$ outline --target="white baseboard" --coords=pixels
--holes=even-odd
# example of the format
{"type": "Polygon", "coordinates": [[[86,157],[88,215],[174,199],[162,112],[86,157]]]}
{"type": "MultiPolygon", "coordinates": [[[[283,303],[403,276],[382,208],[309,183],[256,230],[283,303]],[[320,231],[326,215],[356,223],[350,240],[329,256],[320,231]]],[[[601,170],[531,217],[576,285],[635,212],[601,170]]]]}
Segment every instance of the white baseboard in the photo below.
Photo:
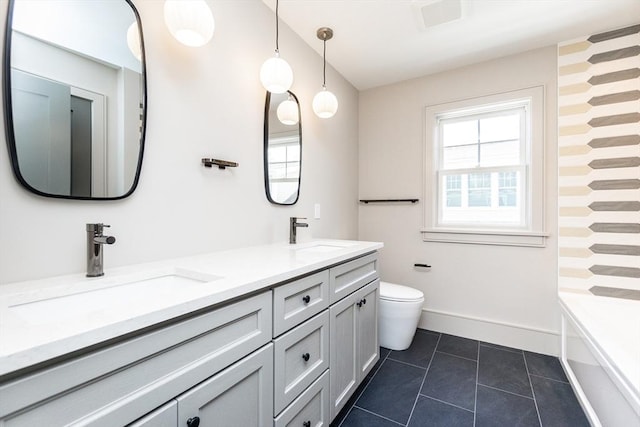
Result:
{"type": "Polygon", "coordinates": [[[487,319],[440,311],[423,309],[418,328],[430,330],[515,348],[558,357],[560,353],[560,331],[555,331],[539,329],[487,319]]]}

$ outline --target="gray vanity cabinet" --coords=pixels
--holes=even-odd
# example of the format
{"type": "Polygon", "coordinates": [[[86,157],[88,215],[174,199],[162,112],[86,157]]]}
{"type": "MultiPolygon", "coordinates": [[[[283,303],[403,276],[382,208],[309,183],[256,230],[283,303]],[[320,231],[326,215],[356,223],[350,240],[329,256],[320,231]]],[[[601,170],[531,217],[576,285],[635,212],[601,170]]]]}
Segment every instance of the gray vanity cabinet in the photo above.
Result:
{"type": "Polygon", "coordinates": [[[185,393],[177,397],[178,407],[178,426],[183,427],[195,426],[196,416],[200,426],[226,426],[265,427],[271,424],[273,401],[272,397],[273,385],[273,345],[269,344],[185,393]]]}
{"type": "Polygon", "coordinates": [[[370,253],[282,283],[276,283],[263,292],[238,299],[143,331],[100,348],[66,356],[63,360],[0,383],[0,427],[16,427],[46,425],[157,427],[224,426],[327,427],[379,358],[377,330],[378,291],[379,281],[376,269],[376,253],[370,253]]]}
{"type": "MultiPolygon", "coordinates": [[[[68,360],[0,384],[0,425],[4,427],[84,425],[111,427],[126,425],[170,402],[183,393],[262,347],[271,353],[272,319],[272,296],[270,290],[137,336],[81,356],[70,356],[68,360]]],[[[141,426],[162,426],[167,414],[154,414],[154,422],[148,421],[141,426]]]]}
{"type": "Polygon", "coordinates": [[[330,386],[331,420],[337,415],[379,358],[378,336],[377,328],[379,280],[377,279],[364,287],[344,298],[330,307],[330,386]]]}
{"type": "Polygon", "coordinates": [[[170,402],[155,410],[149,414],[126,427],[176,427],[178,416],[177,400],[170,401],[170,402]]]}

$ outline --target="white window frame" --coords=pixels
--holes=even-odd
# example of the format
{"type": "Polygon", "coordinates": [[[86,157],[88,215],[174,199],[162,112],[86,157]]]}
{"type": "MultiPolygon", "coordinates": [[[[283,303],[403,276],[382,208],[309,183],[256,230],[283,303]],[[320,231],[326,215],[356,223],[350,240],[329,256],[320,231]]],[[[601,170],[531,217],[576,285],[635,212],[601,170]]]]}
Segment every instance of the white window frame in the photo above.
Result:
{"type": "MultiPolygon", "coordinates": [[[[544,130],[544,85],[426,107],[424,166],[425,199],[424,225],[421,231],[425,241],[521,246],[545,247],[547,234],[544,227],[544,130]],[[512,226],[506,226],[498,224],[441,224],[441,204],[446,203],[446,193],[439,181],[452,171],[440,169],[440,161],[442,154],[439,120],[476,115],[507,108],[509,105],[518,106],[523,105],[529,118],[521,145],[521,164],[519,168],[524,198],[520,202],[524,223],[512,226]]],[[[503,167],[455,170],[460,173],[493,172],[505,171],[503,167]]]]}

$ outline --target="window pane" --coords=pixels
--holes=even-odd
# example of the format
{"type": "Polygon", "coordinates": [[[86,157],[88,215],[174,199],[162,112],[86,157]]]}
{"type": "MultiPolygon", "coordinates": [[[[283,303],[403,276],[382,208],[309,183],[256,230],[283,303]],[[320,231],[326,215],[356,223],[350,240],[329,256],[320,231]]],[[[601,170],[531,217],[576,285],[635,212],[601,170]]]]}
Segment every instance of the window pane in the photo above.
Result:
{"type": "Polygon", "coordinates": [[[478,164],[478,145],[472,145],[470,146],[461,146],[444,148],[443,153],[442,169],[459,169],[476,167],[478,164]]]}
{"type": "Polygon", "coordinates": [[[468,207],[474,207],[491,206],[491,177],[490,173],[481,173],[479,174],[469,174],[468,181],[468,185],[469,189],[468,194],[468,207]]]}
{"type": "Polygon", "coordinates": [[[447,190],[456,189],[460,189],[461,187],[461,176],[459,175],[449,175],[447,176],[446,177],[446,188],[447,190]]]}
{"type": "Polygon", "coordinates": [[[480,166],[484,167],[503,166],[518,165],[520,162],[520,144],[518,140],[513,140],[504,142],[486,143],[480,144],[480,166]]]}
{"type": "Polygon", "coordinates": [[[461,207],[461,191],[455,190],[450,190],[446,192],[446,206],[449,207],[461,207]]]}
{"type": "Polygon", "coordinates": [[[278,162],[282,162],[286,161],[286,146],[282,145],[277,146],[269,146],[268,151],[268,163],[278,162]]]}
{"type": "Polygon", "coordinates": [[[296,161],[299,159],[300,155],[300,145],[298,144],[295,144],[287,146],[287,155],[288,161],[296,161]]]}
{"type": "Polygon", "coordinates": [[[442,128],[443,147],[448,147],[461,145],[474,144],[478,143],[478,124],[477,120],[472,120],[468,121],[444,122],[442,128]]]}
{"type": "Polygon", "coordinates": [[[508,115],[485,118],[480,120],[480,142],[486,142],[519,139],[520,137],[520,116],[519,112],[513,112],[508,115]]]}
{"type": "Polygon", "coordinates": [[[287,178],[293,178],[297,179],[299,175],[300,166],[300,162],[290,162],[286,164],[286,174],[287,178]]]}
{"type": "Polygon", "coordinates": [[[504,207],[513,207],[517,206],[518,194],[518,183],[519,173],[515,171],[508,172],[500,172],[498,175],[498,180],[499,190],[498,194],[499,206],[504,207]]]}
{"type": "Polygon", "coordinates": [[[270,163],[269,166],[269,178],[272,179],[281,179],[285,178],[285,167],[286,163],[270,163]]]}
{"type": "Polygon", "coordinates": [[[517,206],[517,193],[516,189],[503,189],[502,187],[499,191],[499,206],[517,206]]]}

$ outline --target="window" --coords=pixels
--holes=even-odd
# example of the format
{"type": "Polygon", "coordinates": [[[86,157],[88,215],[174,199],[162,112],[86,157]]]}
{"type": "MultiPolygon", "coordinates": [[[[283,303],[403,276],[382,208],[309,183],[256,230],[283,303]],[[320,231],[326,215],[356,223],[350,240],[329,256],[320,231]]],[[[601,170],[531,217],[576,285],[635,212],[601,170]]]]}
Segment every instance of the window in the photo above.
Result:
{"type": "Polygon", "coordinates": [[[426,198],[429,202],[425,214],[426,222],[423,231],[425,240],[497,244],[544,246],[543,217],[543,190],[544,186],[543,155],[543,87],[529,89],[435,106],[427,107],[426,152],[426,198]]]}
{"type": "Polygon", "coordinates": [[[300,170],[300,144],[298,136],[285,136],[270,139],[267,158],[269,181],[271,186],[270,191],[275,200],[290,200],[296,197],[299,180],[300,170]]]}

